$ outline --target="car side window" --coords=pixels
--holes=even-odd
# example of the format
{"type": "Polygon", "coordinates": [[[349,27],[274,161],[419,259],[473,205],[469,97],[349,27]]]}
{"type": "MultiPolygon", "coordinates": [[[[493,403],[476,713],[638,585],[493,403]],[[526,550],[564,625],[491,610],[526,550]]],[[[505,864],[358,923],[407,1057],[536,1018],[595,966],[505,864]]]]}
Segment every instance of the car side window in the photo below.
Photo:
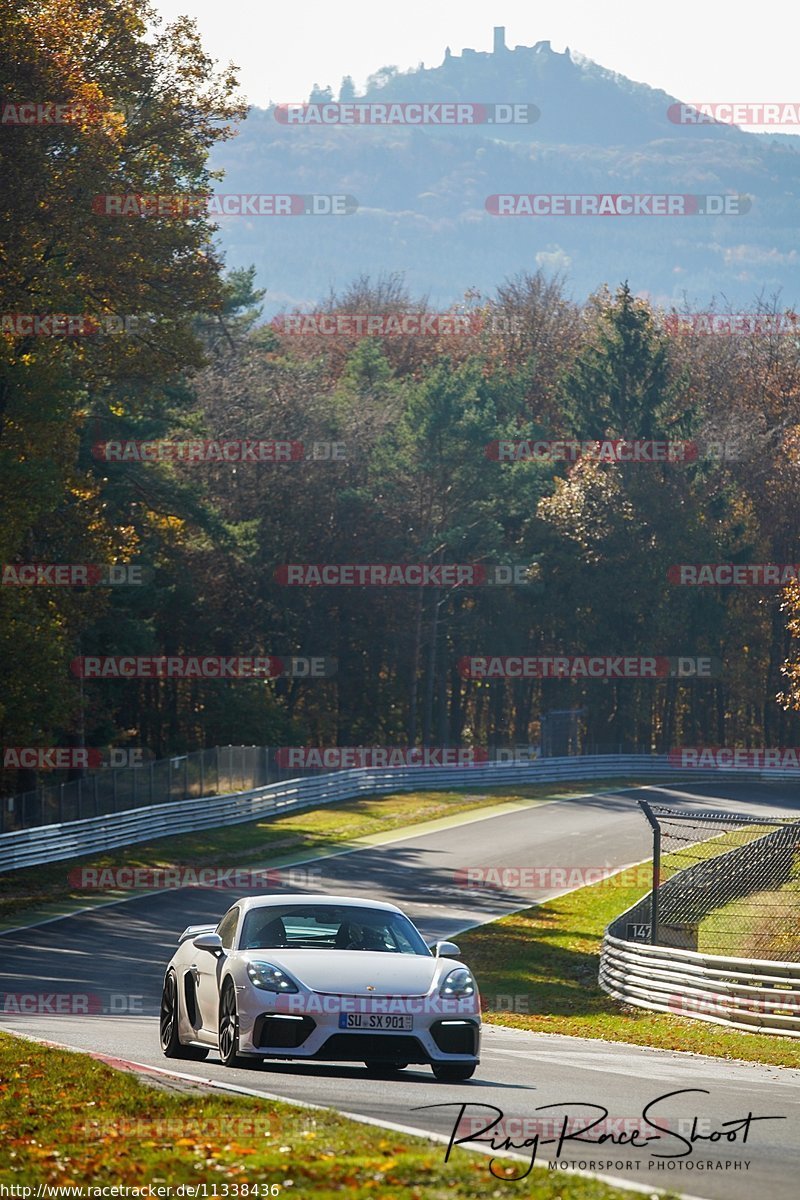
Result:
{"type": "Polygon", "coordinates": [[[239,907],[233,907],[222,919],[217,928],[217,932],[221,939],[223,948],[229,950],[232,948],[235,936],[239,914],[239,907]]]}

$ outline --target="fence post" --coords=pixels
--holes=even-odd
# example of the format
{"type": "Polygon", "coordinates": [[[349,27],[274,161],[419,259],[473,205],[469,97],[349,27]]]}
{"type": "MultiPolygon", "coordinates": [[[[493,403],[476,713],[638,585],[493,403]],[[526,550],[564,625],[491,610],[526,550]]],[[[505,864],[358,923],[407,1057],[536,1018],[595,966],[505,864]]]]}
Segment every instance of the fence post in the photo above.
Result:
{"type": "Polygon", "coordinates": [[[661,829],[648,803],[642,799],[638,802],[648,822],[653,830],[653,852],[652,875],[651,904],[651,934],[650,941],[653,945],[657,944],[658,906],[660,882],[661,842],[661,829]]]}

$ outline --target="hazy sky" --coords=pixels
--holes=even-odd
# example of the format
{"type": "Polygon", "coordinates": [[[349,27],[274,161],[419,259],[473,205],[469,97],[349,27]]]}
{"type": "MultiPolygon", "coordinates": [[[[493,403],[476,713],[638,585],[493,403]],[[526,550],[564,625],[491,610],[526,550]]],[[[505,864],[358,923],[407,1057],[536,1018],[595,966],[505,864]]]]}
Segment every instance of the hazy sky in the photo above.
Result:
{"type": "Polygon", "coordinates": [[[358,87],[380,66],[395,65],[400,69],[439,65],[448,43],[455,54],[465,46],[480,50],[491,50],[493,25],[505,25],[508,46],[549,39],[558,52],[568,45],[610,69],[668,92],[685,101],[800,101],[797,65],[797,37],[800,21],[795,3],[784,0],[762,5],[674,0],[655,5],[652,0],[538,0],[500,0],[492,5],[472,0],[351,0],[339,4],[324,0],[292,0],[276,5],[263,0],[153,0],[166,19],[183,13],[196,18],[207,51],[222,62],[232,61],[240,67],[240,79],[249,102],[257,105],[306,99],[313,83],[330,84],[336,93],[342,76],[352,74],[358,87]]]}

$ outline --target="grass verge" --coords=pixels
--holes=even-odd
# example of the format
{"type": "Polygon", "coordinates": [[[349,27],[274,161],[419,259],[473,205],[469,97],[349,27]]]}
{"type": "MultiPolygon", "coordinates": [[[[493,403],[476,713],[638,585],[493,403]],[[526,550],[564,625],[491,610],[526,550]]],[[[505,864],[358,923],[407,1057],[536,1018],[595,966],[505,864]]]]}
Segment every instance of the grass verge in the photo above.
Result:
{"type": "MultiPolygon", "coordinates": [[[[225,1185],[261,1184],[261,1197],[277,1184],[276,1195],[327,1198],[422,1200],[506,1196],[509,1181],[490,1175],[489,1158],[456,1148],[444,1163],[445,1147],[420,1138],[359,1124],[330,1111],[304,1109],[268,1101],[196,1091],[187,1094],[164,1091],[80,1054],[51,1049],[0,1034],[0,1181],[21,1186],[154,1185],[217,1184],[221,1196],[225,1185]]],[[[525,1194],[540,1200],[629,1200],[631,1193],[586,1178],[570,1177],[537,1169],[525,1181],[525,1194]]],[[[494,1171],[512,1177],[526,1169],[520,1164],[495,1160],[494,1171]]]]}
{"type": "Polygon", "coordinates": [[[628,871],[560,898],[501,919],[457,936],[464,958],[476,972],[486,1009],[483,1018],[495,1023],[541,1032],[578,1036],[785,1066],[800,1067],[800,1042],[769,1034],[741,1032],[708,1022],[658,1013],[622,1004],[605,993],[598,984],[599,955],[605,927],[649,890],[636,880],[627,884],[628,871]],[[528,1011],[508,1011],[508,1004],[528,1011]]]}
{"type": "MultiPolygon", "coordinates": [[[[585,793],[593,785],[585,782],[568,784],[560,783],[486,789],[477,794],[466,789],[393,794],[331,804],[321,808],[193,833],[172,836],[103,853],[0,873],[0,919],[25,916],[35,907],[55,903],[109,899],[113,896],[77,890],[69,883],[68,872],[83,865],[104,868],[130,867],[143,868],[266,866],[284,859],[312,857],[344,849],[363,838],[493,805],[514,802],[542,802],[551,797],[585,793]]],[[[632,786],[629,781],[606,781],[600,787],[632,786]]]]}
{"type": "Polygon", "coordinates": [[[800,945],[800,878],[796,877],[780,887],[757,892],[735,900],[713,912],[700,923],[698,947],[704,953],[725,953],[724,947],[730,944],[732,936],[736,938],[740,957],[798,961],[800,945]]]}

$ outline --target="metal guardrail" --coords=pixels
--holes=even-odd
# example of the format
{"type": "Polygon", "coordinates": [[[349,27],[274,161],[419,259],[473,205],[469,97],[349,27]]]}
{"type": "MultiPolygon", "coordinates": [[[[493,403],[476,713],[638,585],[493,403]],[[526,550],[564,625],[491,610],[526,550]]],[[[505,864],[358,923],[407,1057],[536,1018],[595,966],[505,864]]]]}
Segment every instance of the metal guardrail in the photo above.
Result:
{"type": "Polygon", "coordinates": [[[763,1032],[800,1038],[800,963],[705,955],[698,952],[625,941],[606,932],[601,953],[599,981],[604,991],[623,1002],[647,1009],[716,1023],[751,1032],[763,1032]]]}
{"type": "MultiPolygon", "coordinates": [[[[484,763],[462,768],[436,767],[359,768],[294,779],[220,797],[202,798],[132,809],[119,813],[27,829],[0,836],[0,871],[84,855],[170,835],[252,821],[262,817],[370,795],[431,788],[486,786],[593,776],[593,768],[583,760],[569,759],[549,760],[546,770],[536,764],[484,763]]],[[[615,762],[607,774],[618,774],[622,768],[615,762]]]]}
{"type": "MultiPolygon", "coordinates": [[[[687,779],[687,771],[670,765],[666,756],[628,755],[601,755],[595,756],[540,759],[522,764],[489,762],[460,767],[430,767],[360,768],[289,780],[231,794],[134,808],[116,813],[27,829],[0,835],[0,871],[64,860],[177,834],[253,821],[259,818],[365,796],[424,789],[479,787],[625,777],[687,779]]],[[[738,778],[797,778],[797,772],[775,770],[723,772],[717,770],[689,772],[691,781],[734,775],[738,778]]]]}

